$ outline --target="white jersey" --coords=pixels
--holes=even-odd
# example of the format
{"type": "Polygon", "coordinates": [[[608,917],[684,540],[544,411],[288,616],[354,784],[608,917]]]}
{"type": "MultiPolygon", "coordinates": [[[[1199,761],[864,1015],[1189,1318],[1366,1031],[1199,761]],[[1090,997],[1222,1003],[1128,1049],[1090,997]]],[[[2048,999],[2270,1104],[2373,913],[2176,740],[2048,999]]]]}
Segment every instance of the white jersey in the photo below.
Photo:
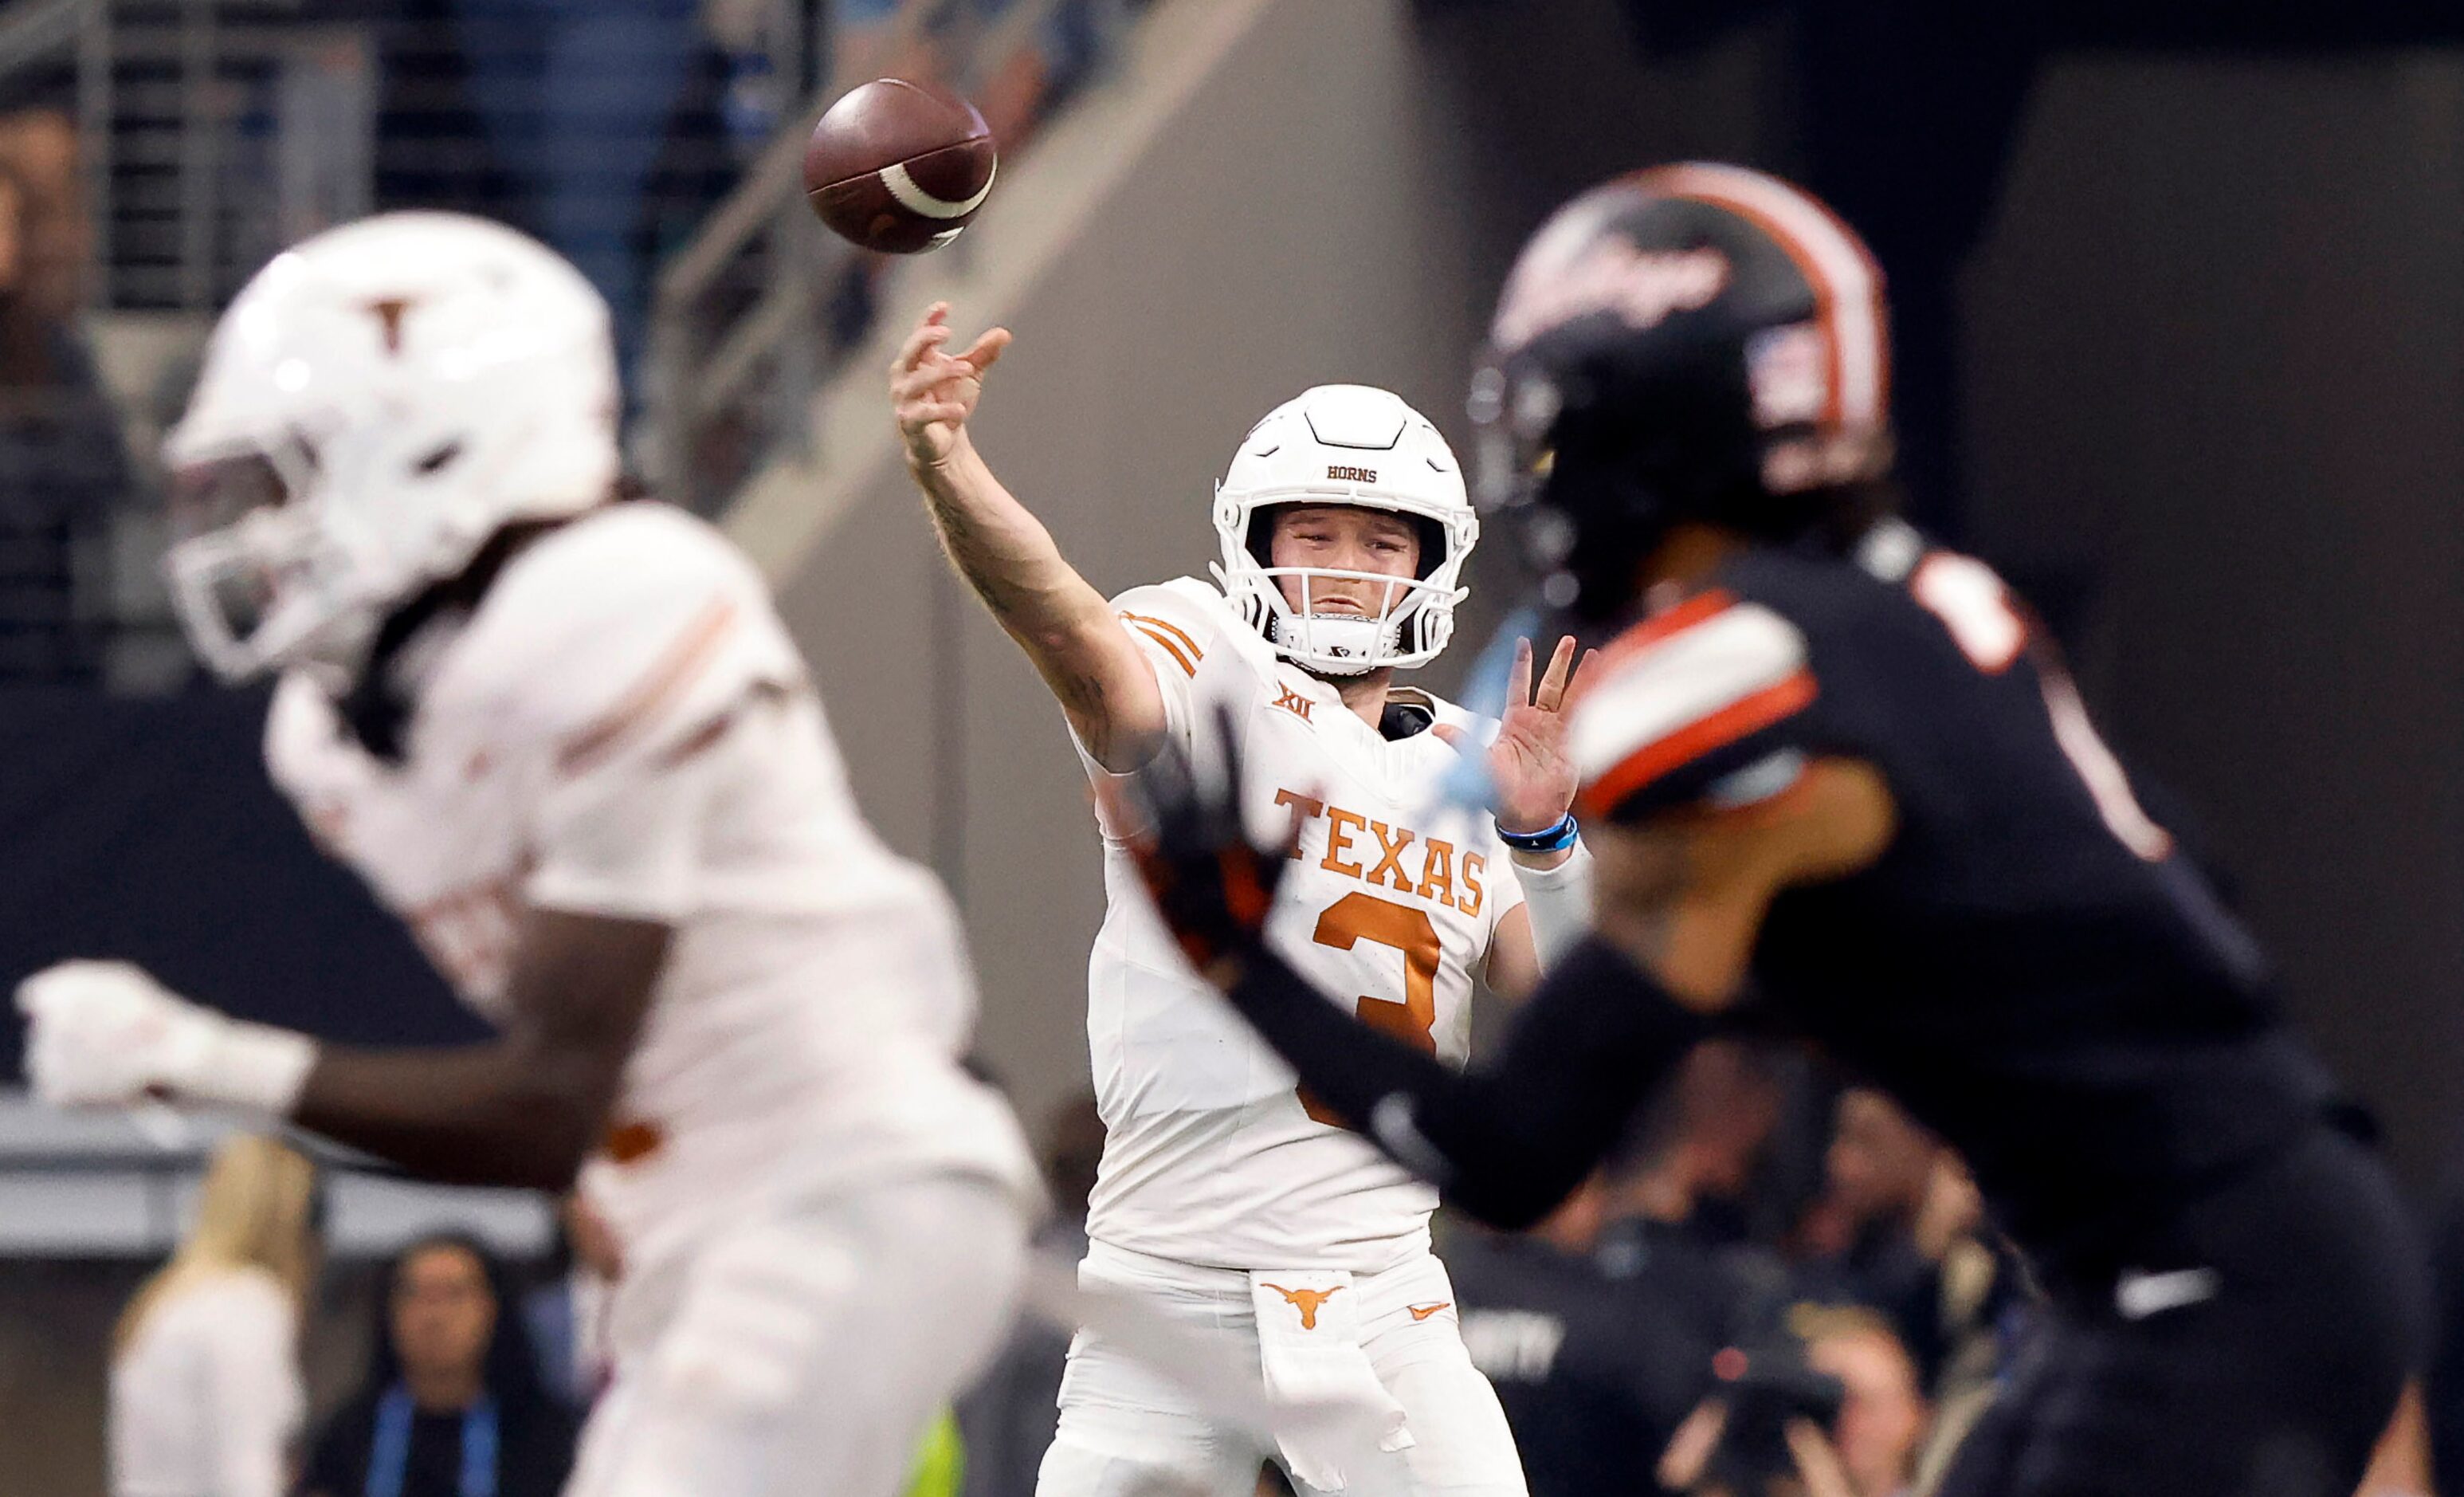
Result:
{"type": "Polygon", "coordinates": [[[664,504],[615,504],[545,534],[509,561],[471,617],[432,648],[416,639],[403,653],[421,673],[400,764],[380,761],[344,730],[335,705],[303,675],[283,680],[267,729],[271,771],[330,850],[358,870],[474,1009],[499,1021],[518,912],[538,908],[667,923],[675,932],[641,1036],[627,1064],[607,1145],[583,1181],[623,1240],[631,1265],[700,1238],[753,1200],[950,1170],[984,1173],[1031,1194],[1032,1166],[1006,1106],[956,1064],[973,1026],[975,993],[954,911],[932,874],[888,850],[861,817],[802,664],[757,571],[709,526],[664,504]]]}
{"type": "Polygon", "coordinates": [[[278,1497],[289,1488],[289,1460],[301,1435],[305,1407],[297,1352],[298,1318],[291,1294],[273,1274],[259,1267],[187,1273],[153,1303],[129,1344],[115,1356],[110,1372],[109,1464],[113,1497],[278,1497]]]}
{"type": "MultiPolygon", "coordinates": [[[[1444,800],[1441,784],[1457,763],[1457,751],[1427,729],[1391,739],[1343,705],[1335,689],[1284,660],[1205,583],[1183,579],[1121,594],[1113,606],[1154,665],[1173,735],[1188,745],[1200,714],[1227,710],[1244,762],[1243,811],[1260,833],[1297,826],[1299,843],[1267,929],[1278,949],[1318,986],[1355,1004],[1362,1020],[1460,1065],[1467,1057],[1470,996],[1501,918],[1524,898],[1489,815],[1444,800]]],[[[1295,1075],[1187,965],[1149,905],[1117,827],[1105,826],[1108,913],[1089,959],[1089,1048],[1098,1099],[1108,1134],[1088,1228],[1094,1241],[1183,1264],[1254,1269],[1309,1266],[1378,1272],[1425,1250],[1437,1195],[1357,1135],[1331,1122],[1295,1088],[1295,1075]]],[[[1398,689],[1391,700],[1485,737],[1494,727],[1423,693],[1398,689]]]]}

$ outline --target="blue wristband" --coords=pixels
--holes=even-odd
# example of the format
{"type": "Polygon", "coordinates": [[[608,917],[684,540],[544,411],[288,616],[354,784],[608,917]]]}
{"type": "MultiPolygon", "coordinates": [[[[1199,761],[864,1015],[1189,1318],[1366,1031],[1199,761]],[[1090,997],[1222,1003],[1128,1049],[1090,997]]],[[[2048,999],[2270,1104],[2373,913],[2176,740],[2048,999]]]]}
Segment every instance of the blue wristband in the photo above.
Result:
{"type": "Polygon", "coordinates": [[[1571,812],[1564,816],[1558,824],[1536,832],[1525,833],[1509,832],[1501,827],[1498,832],[1500,840],[1514,850],[1533,852],[1552,852],[1573,848],[1578,837],[1578,824],[1571,812]]]}

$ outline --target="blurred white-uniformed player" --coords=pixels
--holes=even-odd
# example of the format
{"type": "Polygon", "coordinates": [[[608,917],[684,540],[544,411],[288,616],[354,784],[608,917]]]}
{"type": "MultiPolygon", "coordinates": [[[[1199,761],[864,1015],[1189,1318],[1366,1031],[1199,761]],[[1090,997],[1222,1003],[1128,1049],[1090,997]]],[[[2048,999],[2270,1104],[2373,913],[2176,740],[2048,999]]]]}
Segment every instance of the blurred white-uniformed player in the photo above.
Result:
{"type": "MultiPolygon", "coordinates": [[[[1356,996],[1360,1017],[1458,1063],[1465,1057],[1474,973],[1514,997],[1537,978],[1536,947],[1572,939],[1589,914],[1557,715],[1573,653],[1567,640],[1533,693],[1529,644],[1522,646],[1503,728],[1391,678],[1441,652],[1478,526],[1453,455],[1432,425],[1389,391],[1321,385],[1276,408],[1249,431],[1216,495],[1220,586],[1185,578],[1104,599],[1068,565],[1043,526],[994,478],[964,429],[1008,334],[994,329],[960,356],[945,351],[947,307],[935,307],[912,334],[892,372],[892,398],[913,470],[950,556],[1055,693],[1105,805],[1107,915],[1089,960],[1089,1045],[1107,1137],[1080,1279],[1089,1288],[1132,1289],[1206,1333],[1284,1397],[1350,1396],[1384,1412],[1378,1435],[1413,1491],[1520,1495],[1522,1469],[1494,1394],[1464,1354],[1443,1266],[1431,1254],[1428,1220],[1438,1199],[1295,1088],[1293,1075],[1189,969],[1145,902],[1105,785],[1214,712],[1227,712],[1250,773],[1243,792],[1254,822],[1296,831],[1295,862],[1273,917],[1284,951],[1332,990],[1356,996]],[[1441,782],[1488,736],[1497,816],[1448,804],[1441,782]]],[[[1269,1447],[1230,1427],[1091,1332],[1073,1343],[1057,1436],[1040,1472],[1042,1497],[1102,1497],[1152,1489],[1245,1495],[1269,1447]]],[[[1310,1438],[1285,1431],[1279,1454],[1297,1483],[1331,1490],[1358,1476],[1310,1438]]]]}
{"type": "Polygon", "coordinates": [[[400,213],[328,231],[277,257],[243,291],[218,327],[196,397],[167,443],[184,532],[168,558],[184,620],[203,659],[228,679],[281,672],[266,740],[271,770],[324,843],[398,913],[499,1038],[467,1048],[363,1052],[231,1020],[173,996],[124,963],[68,962],[23,985],[36,1091],[60,1104],[129,1104],[150,1091],[286,1116],[432,1178],[560,1188],[577,1174],[620,1238],[627,1268],[613,1310],[616,1381],[592,1417],[571,1490],[585,1497],[749,1497],[829,1487],[866,1497],[896,1491],[926,1421],[989,1353],[1008,1320],[1036,1187],[1007,1108],[958,1067],[975,996],[954,914],[933,877],[886,849],[859,816],[807,676],[754,567],[708,526],[668,506],[621,496],[607,309],[573,267],[513,231],[464,216],[400,213]]]}

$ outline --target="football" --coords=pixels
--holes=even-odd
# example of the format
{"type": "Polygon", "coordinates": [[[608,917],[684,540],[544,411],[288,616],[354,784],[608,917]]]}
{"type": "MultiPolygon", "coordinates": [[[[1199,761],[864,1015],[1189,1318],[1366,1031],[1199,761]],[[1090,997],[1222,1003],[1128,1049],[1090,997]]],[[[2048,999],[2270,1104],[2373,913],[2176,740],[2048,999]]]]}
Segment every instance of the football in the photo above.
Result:
{"type": "Polygon", "coordinates": [[[997,170],[997,148],[983,118],[968,101],[935,85],[887,77],[863,84],[839,99],[817,122],[806,148],[803,168],[809,202],[825,226],[865,249],[892,253],[913,253],[935,249],[957,237],[988,198],[997,170]]]}

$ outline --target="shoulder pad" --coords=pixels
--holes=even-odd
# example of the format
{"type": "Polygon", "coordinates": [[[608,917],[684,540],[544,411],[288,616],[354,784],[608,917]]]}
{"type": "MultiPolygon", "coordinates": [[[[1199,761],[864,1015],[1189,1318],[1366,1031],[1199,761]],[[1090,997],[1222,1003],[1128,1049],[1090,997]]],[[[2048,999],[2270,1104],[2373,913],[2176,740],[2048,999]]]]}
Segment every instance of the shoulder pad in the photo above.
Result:
{"type": "Polygon", "coordinates": [[[1569,744],[1583,782],[1577,807],[1589,819],[1627,819],[1702,797],[1727,777],[1788,748],[1785,730],[1818,695],[1803,634],[1794,624],[1768,606],[1714,589],[1637,627],[1606,647],[1600,677],[1574,707],[1569,744]]]}
{"type": "Polygon", "coordinates": [[[802,679],[801,662],[771,606],[765,583],[748,561],[710,526],[669,506],[637,502],[594,515],[544,537],[508,566],[480,607],[450,671],[437,681],[434,709],[480,715],[488,732],[548,744],[560,771],[578,772],[636,743],[655,743],[707,725],[759,683],[790,687],[802,679]]]}

